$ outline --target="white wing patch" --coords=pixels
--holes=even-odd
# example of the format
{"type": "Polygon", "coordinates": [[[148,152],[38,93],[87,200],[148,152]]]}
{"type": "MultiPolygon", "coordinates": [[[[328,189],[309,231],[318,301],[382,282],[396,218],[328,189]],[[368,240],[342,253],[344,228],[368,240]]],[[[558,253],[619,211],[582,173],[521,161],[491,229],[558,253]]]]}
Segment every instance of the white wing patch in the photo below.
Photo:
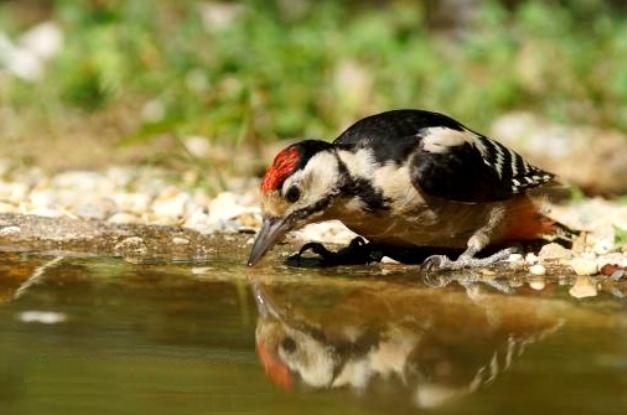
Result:
{"type": "Polygon", "coordinates": [[[461,145],[467,142],[473,142],[475,135],[467,130],[461,131],[445,127],[432,127],[421,131],[423,147],[424,150],[433,153],[444,153],[448,151],[450,147],[453,147],[461,145]]]}

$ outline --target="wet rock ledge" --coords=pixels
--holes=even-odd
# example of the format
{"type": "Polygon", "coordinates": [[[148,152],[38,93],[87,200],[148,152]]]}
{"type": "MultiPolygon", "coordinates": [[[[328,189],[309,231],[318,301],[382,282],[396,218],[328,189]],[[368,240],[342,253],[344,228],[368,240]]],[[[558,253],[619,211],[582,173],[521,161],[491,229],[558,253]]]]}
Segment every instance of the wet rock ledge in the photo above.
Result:
{"type": "Polygon", "coordinates": [[[154,259],[199,261],[217,258],[226,253],[233,257],[233,251],[243,251],[247,246],[251,237],[248,231],[229,235],[222,234],[204,235],[194,230],[175,226],[168,226],[137,224],[111,224],[100,220],[63,217],[53,218],[20,214],[0,214],[0,251],[21,251],[83,255],[119,256],[129,260],[145,260],[154,259]]]}

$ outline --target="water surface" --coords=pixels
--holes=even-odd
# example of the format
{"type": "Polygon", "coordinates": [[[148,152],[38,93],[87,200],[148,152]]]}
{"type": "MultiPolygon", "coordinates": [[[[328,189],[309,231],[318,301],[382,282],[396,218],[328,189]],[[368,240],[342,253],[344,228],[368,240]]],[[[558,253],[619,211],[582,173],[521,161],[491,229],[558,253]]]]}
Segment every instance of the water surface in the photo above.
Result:
{"type": "Polygon", "coordinates": [[[0,255],[0,414],[150,414],[271,413],[376,414],[389,413],[484,414],[627,413],[627,314],[622,286],[600,283],[597,296],[575,300],[569,293],[571,277],[537,282],[533,290],[525,278],[496,278],[478,283],[472,273],[457,275],[459,281],[439,278],[422,279],[415,268],[373,266],[330,269],[292,269],[275,262],[251,270],[243,266],[241,254],[201,263],[133,263],[113,258],[84,258],[11,253],[0,255]]]}

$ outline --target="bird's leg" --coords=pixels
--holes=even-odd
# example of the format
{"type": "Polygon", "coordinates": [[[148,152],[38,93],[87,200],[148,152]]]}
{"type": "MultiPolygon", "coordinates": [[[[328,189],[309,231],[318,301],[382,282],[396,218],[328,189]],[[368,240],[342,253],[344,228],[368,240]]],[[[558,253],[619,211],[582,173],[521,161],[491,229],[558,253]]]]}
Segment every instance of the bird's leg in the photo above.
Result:
{"type": "Polygon", "coordinates": [[[467,243],[467,248],[456,260],[452,260],[444,255],[433,255],[425,259],[421,267],[426,270],[456,270],[473,267],[483,267],[492,265],[501,260],[508,258],[510,254],[517,252],[517,248],[509,248],[503,249],[485,258],[476,258],[475,255],[488,246],[491,240],[491,236],[503,221],[505,214],[505,210],[500,207],[495,207],[489,213],[487,223],[470,237],[467,243]]]}

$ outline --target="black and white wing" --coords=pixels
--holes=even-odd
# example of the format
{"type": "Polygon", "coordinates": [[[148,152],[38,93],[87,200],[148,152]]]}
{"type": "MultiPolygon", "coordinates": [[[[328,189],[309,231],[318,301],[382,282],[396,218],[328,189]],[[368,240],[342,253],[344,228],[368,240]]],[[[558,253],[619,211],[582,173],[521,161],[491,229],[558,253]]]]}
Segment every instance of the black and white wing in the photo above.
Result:
{"type": "Polygon", "coordinates": [[[519,154],[496,141],[463,128],[458,130],[441,127],[423,129],[421,141],[411,167],[412,182],[427,194],[461,202],[488,202],[508,199],[531,188],[537,187],[552,180],[555,176],[528,163],[519,154]]]}
{"type": "Polygon", "coordinates": [[[378,163],[395,162],[399,164],[411,162],[412,183],[427,194],[461,202],[485,202],[503,200],[552,180],[555,176],[526,162],[520,155],[496,141],[474,132],[455,120],[445,115],[433,112],[417,110],[394,110],[364,118],[348,128],[334,141],[334,145],[356,148],[369,148],[378,163]]]}

